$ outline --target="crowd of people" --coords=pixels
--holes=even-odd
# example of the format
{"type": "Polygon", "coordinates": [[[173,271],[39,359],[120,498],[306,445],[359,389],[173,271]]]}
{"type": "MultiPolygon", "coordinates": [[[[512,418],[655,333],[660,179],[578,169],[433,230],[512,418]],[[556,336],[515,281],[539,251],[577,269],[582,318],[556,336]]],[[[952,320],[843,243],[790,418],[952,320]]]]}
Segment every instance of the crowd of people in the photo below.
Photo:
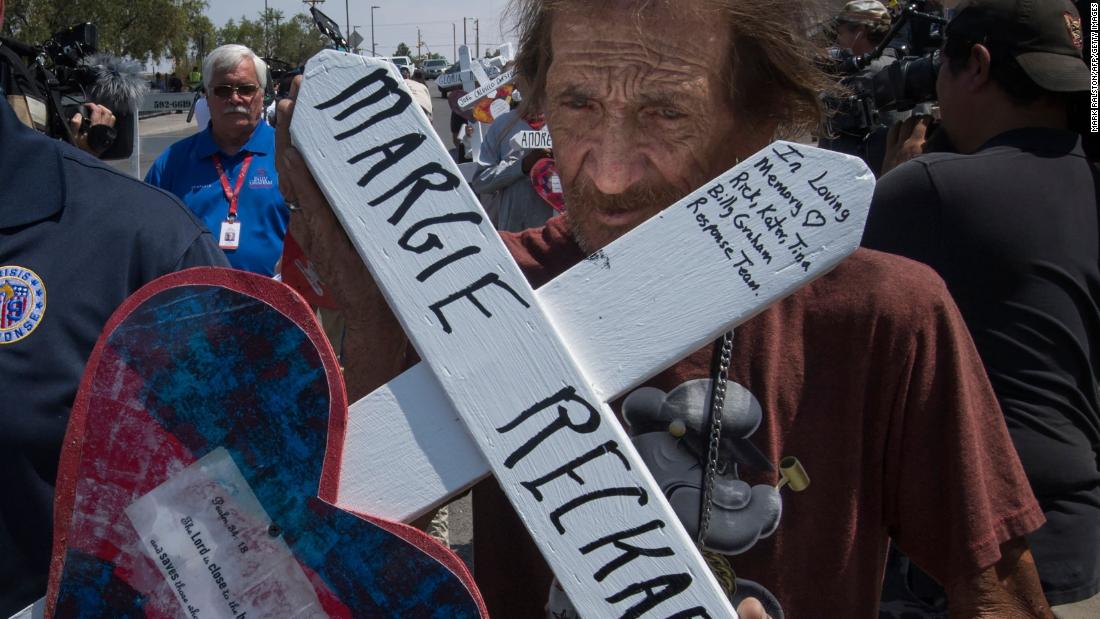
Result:
{"type": "Polygon", "coordinates": [[[183,80],[179,76],[174,73],[170,74],[156,72],[153,77],[150,83],[150,90],[156,92],[163,92],[176,93],[183,92],[184,86],[183,80]]]}
{"type": "MultiPolygon", "coordinates": [[[[885,110],[859,132],[840,131],[821,93],[840,94],[820,40],[808,34],[818,8],[813,1],[712,0],[591,3],[580,0],[512,0],[520,42],[513,110],[494,119],[473,156],[470,186],[486,200],[505,244],[534,287],[544,284],[779,137],[817,139],[820,146],[860,155],[878,177],[861,248],[823,276],[738,327],[735,333],[689,355],[611,405],[630,431],[655,414],[652,406],[704,406],[718,389],[734,394],[719,414],[745,435],[721,442],[717,483],[744,499],[723,501],[733,527],[753,528],[750,542],[727,548],[700,541],[735,573],[726,590],[742,617],[1092,617],[1100,613],[1100,242],[1098,167],[1088,157],[1074,114],[1090,86],[1081,16],[1070,0],[965,0],[940,13],[934,101],[913,111],[885,110]],[[769,495],[771,510],[749,509],[755,490],[777,487],[780,461],[794,454],[814,479],[810,492],[769,495]],[[532,169],[552,158],[566,210],[559,215],[532,183],[532,169]],[[520,148],[513,137],[547,126],[553,150],[520,148]]],[[[273,128],[263,107],[269,73],[263,60],[245,46],[225,44],[194,68],[206,93],[210,122],[160,155],[142,183],[30,128],[7,100],[0,102],[0,313],[0,392],[18,395],[18,403],[0,410],[0,475],[11,498],[0,503],[0,617],[14,613],[44,594],[49,565],[54,481],[62,438],[85,360],[112,311],[133,291],[160,275],[196,265],[225,266],[276,277],[288,233],[298,241],[340,306],[342,361],[351,402],[394,378],[412,356],[407,339],[289,138],[299,77],[278,104],[273,128]]],[[[493,478],[473,488],[475,577],[492,617],[579,617],[493,478]]],[[[831,21],[835,46],[858,58],[886,44],[902,7],[852,0],[831,21]]],[[[857,67],[863,78],[885,71],[907,52],[902,46],[857,67]]],[[[702,465],[707,438],[681,434],[669,441],[702,465]]],[[[422,76],[402,74],[414,99],[430,118],[432,104],[422,76]]],[[[457,147],[469,125],[463,119],[451,130],[457,147]]],[[[688,517],[681,523],[694,539],[700,523],[688,517]]]]}

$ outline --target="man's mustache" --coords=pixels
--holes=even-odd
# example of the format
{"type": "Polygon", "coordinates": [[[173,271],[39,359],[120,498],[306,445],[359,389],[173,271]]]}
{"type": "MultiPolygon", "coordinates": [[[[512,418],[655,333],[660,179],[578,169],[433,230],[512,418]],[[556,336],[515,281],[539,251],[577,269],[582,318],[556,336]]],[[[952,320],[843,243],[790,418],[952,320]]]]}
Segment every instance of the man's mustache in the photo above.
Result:
{"type": "Polygon", "coordinates": [[[247,115],[252,113],[248,106],[238,105],[230,105],[225,108],[223,113],[238,113],[247,115]]]}
{"type": "Polygon", "coordinates": [[[618,194],[606,194],[600,191],[592,180],[586,177],[579,177],[565,190],[566,208],[569,209],[571,204],[579,205],[586,210],[598,210],[604,212],[620,212],[644,210],[656,212],[673,204],[687,194],[683,191],[665,183],[651,182],[637,184],[618,194]]]}
{"type": "Polygon", "coordinates": [[[589,254],[643,220],[639,218],[627,226],[601,232],[590,228],[594,213],[636,213],[647,218],[673,204],[688,193],[663,182],[650,180],[630,187],[625,191],[615,194],[607,194],[599,190],[594,182],[586,176],[580,176],[565,186],[565,204],[569,222],[574,238],[583,251],[589,254]]]}

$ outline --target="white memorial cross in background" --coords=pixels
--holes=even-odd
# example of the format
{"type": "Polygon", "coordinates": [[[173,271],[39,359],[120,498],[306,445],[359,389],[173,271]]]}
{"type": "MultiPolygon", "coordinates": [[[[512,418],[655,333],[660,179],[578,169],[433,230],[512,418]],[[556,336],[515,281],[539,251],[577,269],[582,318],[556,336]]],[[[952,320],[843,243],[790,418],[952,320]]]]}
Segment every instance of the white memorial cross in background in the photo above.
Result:
{"type": "Polygon", "coordinates": [[[501,73],[487,82],[460,98],[457,103],[461,109],[466,110],[472,108],[476,102],[482,98],[493,94],[500,88],[514,81],[516,74],[515,69],[510,69],[501,73]]]}
{"type": "Polygon", "coordinates": [[[587,259],[537,292],[532,291],[441,143],[388,63],[327,50],[309,61],[290,132],[318,182],[424,362],[351,407],[340,466],[337,505],[354,511],[406,519],[444,501],[491,470],[582,616],[734,617],[733,609],[605,403],[826,271],[857,248],[874,180],[859,159],[784,142],[771,145],[587,259]],[[400,504],[395,487],[413,495],[415,505],[400,504]]]}

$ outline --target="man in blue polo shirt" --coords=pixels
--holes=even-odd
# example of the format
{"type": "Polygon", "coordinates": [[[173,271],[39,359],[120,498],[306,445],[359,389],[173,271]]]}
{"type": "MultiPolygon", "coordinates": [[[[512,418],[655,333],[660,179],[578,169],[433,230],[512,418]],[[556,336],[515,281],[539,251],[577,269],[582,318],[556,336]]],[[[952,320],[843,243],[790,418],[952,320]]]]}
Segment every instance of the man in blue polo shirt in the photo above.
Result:
{"type": "Polygon", "coordinates": [[[289,218],[289,211],[279,192],[274,157],[274,131],[261,117],[267,74],[267,65],[247,47],[230,43],[216,49],[204,60],[203,71],[211,119],[203,130],[170,146],[153,164],[144,180],[176,195],[207,225],[234,268],[271,276],[281,255],[289,218]]]}

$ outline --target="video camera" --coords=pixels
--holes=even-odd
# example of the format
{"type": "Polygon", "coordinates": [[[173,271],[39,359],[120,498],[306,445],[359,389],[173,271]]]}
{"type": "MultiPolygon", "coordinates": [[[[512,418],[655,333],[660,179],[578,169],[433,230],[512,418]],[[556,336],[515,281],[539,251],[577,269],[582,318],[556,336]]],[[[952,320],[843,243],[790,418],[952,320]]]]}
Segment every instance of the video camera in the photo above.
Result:
{"type": "Polygon", "coordinates": [[[105,148],[99,156],[103,159],[125,159],[133,152],[134,109],[148,86],[140,74],[140,64],[98,54],[98,31],[93,23],[82,23],[58,32],[41,44],[31,45],[0,37],[0,45],[7,47],[23,62],[22,70],[32,81],[31,88],[21,94],[40,101],[44,106],[44,118],[35,118],[35,126],[50,136],[73,143],[75,139],[68,121],[76,112],[82,112],[84,119],[80,132],[89,131],[90,121],[85,103],[95,103],[106,106],[115,115],[116,123],[112,130],[102,125],[88,133],[89,141],[95,150],[105,148]]]}
{"type": "Polygon", "coordinates": [[[858,56],[837,48],[830,48],[824,69],[840,78],[849,91],[847,96],[829,101],[829,106],[837,112],[834,116],[833,129],[849,133],[866,132],[879,126],[879,112],[884,111],[908,111],[918,104],[936,100],[936,76],[942,63],[939,50],[942,43],[942,31],[947,19],[927,10],[927,0],[914,0],[903,9],[883,39],[872,51],[858,56]],[[895,61],[871,76],[860,76],[861,72],[882,55],[889,48],[894,48],[900,57],[895,61]]]}

